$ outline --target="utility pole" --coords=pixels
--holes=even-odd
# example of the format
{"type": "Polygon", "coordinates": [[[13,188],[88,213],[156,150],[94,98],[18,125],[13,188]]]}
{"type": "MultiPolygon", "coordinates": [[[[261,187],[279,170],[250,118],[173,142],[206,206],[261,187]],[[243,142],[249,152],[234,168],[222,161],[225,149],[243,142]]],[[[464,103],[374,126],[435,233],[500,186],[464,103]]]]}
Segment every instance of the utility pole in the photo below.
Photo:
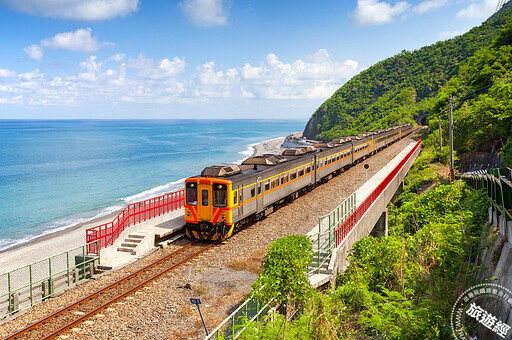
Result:
{"type": "Polygon", "coordinates": [[[451,94],[449,97],[449,137],[450,157],[450,183],[453,179],[454,175],[454,167],[453,146],[453,98],[451,94]]]}
{"type": "Polygon", "coordinates": [[[438,118],[439,134],[439,139],[440,153],[442,156],[442,137],[441,120],[441,115],[439,115],[438,118]]]}

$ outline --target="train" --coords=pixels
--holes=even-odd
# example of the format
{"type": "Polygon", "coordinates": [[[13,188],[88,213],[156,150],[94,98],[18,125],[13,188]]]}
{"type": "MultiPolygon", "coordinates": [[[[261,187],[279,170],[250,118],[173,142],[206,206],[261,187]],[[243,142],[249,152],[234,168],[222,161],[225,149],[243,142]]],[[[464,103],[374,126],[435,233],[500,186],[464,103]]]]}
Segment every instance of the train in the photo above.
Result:
{"type": "Polygon", "coordinates": [[[285,149],[281,155],[268,154],[248,158],[240,164],[223,164],[206,167],[198,176],[185,179],[185,231],[188,238],[215,241],[228,239],[238,227],[266,216],[273,212],[275,208],[286,201],[292,201],[301,194],[320,184],[325,182],[355,164],[374,154],[389,145],[413,132],[413,125],[407,124],[344,138],[336,139],[328,143],[318,143],[313,146],[304,146],[293,149],[285,149]]]}

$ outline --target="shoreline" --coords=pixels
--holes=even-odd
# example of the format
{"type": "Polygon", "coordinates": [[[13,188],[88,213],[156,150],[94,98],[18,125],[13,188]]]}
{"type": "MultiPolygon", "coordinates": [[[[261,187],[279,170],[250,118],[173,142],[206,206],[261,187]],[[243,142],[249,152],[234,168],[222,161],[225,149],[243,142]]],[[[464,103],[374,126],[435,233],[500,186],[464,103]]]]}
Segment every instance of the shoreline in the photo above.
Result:
{"type": "MultiPolygon", "coordinates": [[[[71,225],[62,229],[32,237],[33,238],[21,243],[13,245],[13,246],[0,250],[0,255],[12,251],[22,248],[26,246],[33,245],[46,241],[50,239],[57,238],[61,236],[80,229],[84,230],[84,242],[76,246],[78,246],[86,244],[85,239],[85,230],[91,227],[99,225],[110,222],[123,210],[121,209],[102,216],[93,218],[89,220],[77,224],[71,225]]],[[[74,248],[73,246],[68,249],[74,248]]]]}
{"type": "Polygon", "coordinates": [[[264,154],[281,154],[282,148],[281,150],[281,145],[282,145],[286,137],[279,137],[272,139],[268,140],[252,145],[253,151],[252,155],[249,157],[253,157],[260,156],[264,154]]]}
{"type": "MultiPolygon", "coordinates": [[[[0,265],[1,270],[0,274],[22,267],[29,264],[52,256],[86,244],[85,231],[86,229],[112,221],[124,208],[124,207],[102,216],[92,218],[92,219],[51,232],[47,231],[26,241],[1,250],[0,265]]],[[[245,154],[245,158],[264,154],[265,153],[281,153],[281,145],[286,137],[279,137],[253,144],[248,144],[248,148],[253,148],[253,155],[245,154]]],[[[153,190],[153,187],[141,193],[133,195],[134,196],[153,190]]]]}

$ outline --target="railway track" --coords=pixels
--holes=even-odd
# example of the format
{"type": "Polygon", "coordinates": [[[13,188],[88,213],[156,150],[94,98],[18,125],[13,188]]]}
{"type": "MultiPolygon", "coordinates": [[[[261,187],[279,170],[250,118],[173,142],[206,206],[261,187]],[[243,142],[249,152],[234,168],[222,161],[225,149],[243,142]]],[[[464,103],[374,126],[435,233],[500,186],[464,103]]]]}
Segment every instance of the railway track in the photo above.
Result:
{"type": "Polygon", "coordinates": [[[198,241],[194,241],[173,253],[169,254],[146,266],[71,304],[64,307],[18,331],[1,340],[14,339],[53,339],[118,301],[138,290],[166,273],[183,264],[216,245],[218,242],[206,244],[198,241]]]}

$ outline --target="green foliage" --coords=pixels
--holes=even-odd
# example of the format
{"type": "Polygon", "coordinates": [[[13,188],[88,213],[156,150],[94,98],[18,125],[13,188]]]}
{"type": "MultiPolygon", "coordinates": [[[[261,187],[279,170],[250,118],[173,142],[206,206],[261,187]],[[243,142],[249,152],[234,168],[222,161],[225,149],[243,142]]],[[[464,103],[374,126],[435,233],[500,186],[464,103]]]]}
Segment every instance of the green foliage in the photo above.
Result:
{"type": "Polygon", "coordinates": [[[512,22],[509,22],[490,46],[477,51],[459,71],[457,76],[453,77],[433,101],[432,112],[433,116],[429,123],[432,128],[437,128],[438,115],[443,118],[443,130],[448,131],[447,113],[448,97],[451,93],[455,99],[454,121],[456,121],[454,131],[454,143],[455,149],[462,153],[476,150],[489,151],[496,147],[503,147],[505,164],[511,165],[511,146],[507,146],[512,127],[512,29],[512,22]]]}
{"type": "MultiPolygon", "coordinates": [[[[356,243],[352,250],[349,267],[344,275],[338,278],[338,287],[336,292],[353,312],[359,314],[359,323],[367,332],[375,336],[387,339],[406,339],[423,338],[442,339],[451,337],[450,330],[447,326],[452,303],[470,281],[476,268],[472,263],[474,251],[485,223],[487,200],[484,194],[471,191],[462,182],[458,181],[450,186],[440,184],[419,197],[415,192],[406,190],[401,196],[401,205],[391,207],[389,214],[390,236],[379,240],[371,237],[365,238],[356,243]]],[[[420,162],[412,172],[421,171],[423,166],[420,162]]],[[[409,190],[416,190],[411,186],[409,190]]]]}
{"type": "MultiPolygon", "coordinates": [[[[297,247],[297,243],[284,239],[274,242],[265,266],[270,269],[267,273],[279,273],[254,285],[254,290],[270,282],[275,288],[265,294],[285,301],[292,293],[279,294],[275,290],[296,291],[301,304],[293,322],[281,315],[272,314],[262,322],[249,322],[245,324],[242,339],[308,339],[450,339],[449,317],[453,303],[463,290],[472,284],[472,278],[477,268],[473,263],[480,236],[486,222],[488,201],[485,193],[472,191],[460,180],[449,186],[439,181],[434,170],[440,164],[432,164],[436,156],[431,145],[425,148],[423,153],[410,170],[404,192],[389,210],[390,235],[379,239],[372,237],[363,238],[354,245],[350,255],[350,264],[343,275],[338,276],[336,289],[321,293],[277,286],[275,278],[290,278],[289,265],[296,260],[281,260],[294,258],[288,253],[297,247]],[[417,194],[418,186],[426,182],[432,182],[435,186],[421,195],[417,194]],[[281,274],[280,266],[284,266],[287,274],[281,274]],[[272,259],[275,255],[280,260],[272,259]]],[[[305,264],[308,251],[299,250],[305,264]]]]}
{"type": "Polygon", "coordinates": [[[305,235],[292,235],[274,241],[270,246],[268,251],[263,260],[262,266],[262,270],[256,282],[253,284],[252,289],[262,301],[269,301],[274,298],[273,303],[275,305],[284,303],[288,306],[292,306],[308,297],[311,291],[308,279],[307,268],[311,261],[312,253],[312,248],[311,243],[305,235]]]}
{"type": "MultiPolygon", "coordinates": [[[[512,17],[512,3],[506,3],[500,11],[481,25],[458,37],[431,45],[412,52],[406,51],[376,64],[354,77],[339,89],[317,109],[308,122],[304,131],[304,136],[326,140],[405,123],[413,123],[415,118],[423,114],[429,114],[433,107],[445,106],[446,101],[439,102],[438,92],[452,77],[457,75],[460,65],[464,65],[478,50],[490,44],[498,34],[498,38],[492,43],[495,49],[510,45],[512,33],[506,29],[500,33],[501,27],[509,28],[511,24],[505,25],[512,17]]],[[[476,83],[489,83],[494,69],[492,65],[488,71],[482,73],[480,79],[475,79],[476,83]]]]}

